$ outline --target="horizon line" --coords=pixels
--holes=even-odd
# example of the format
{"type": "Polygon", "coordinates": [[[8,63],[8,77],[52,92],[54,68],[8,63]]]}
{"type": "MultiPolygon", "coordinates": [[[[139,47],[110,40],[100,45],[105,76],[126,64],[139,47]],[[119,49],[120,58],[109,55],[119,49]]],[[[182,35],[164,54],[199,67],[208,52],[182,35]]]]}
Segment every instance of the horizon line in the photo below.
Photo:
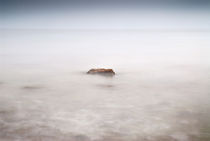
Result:
{"type": "Polygon", "coordinates": [[[210,29],[200,29],[196,28],[194,29],[183,29],[179,28],[178,30],[178,28],[164,29],[157,28],[151,29],[145,29],[135,28],[131,29],[127,28],[123,29],[113,28],[0,28],[0,30],[23,30],[28,31],[26,30],[30,31],[28,30],[35,31],[39,31],[43,30],[44,31],[131,31],[148,32],[210,32],[210,29]]]}

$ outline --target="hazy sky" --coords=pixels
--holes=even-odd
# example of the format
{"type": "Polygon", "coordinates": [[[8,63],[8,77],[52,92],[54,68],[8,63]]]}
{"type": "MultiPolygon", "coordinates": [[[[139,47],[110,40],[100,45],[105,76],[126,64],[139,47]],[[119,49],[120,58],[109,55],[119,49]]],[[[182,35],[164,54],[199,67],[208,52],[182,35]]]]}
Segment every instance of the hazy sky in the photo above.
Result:
{"type": "Polygon", "coordinates": [[[210,0],[4,0],[0,0],[1,4],[0,24],[0,28],[26,28],[68,29],[173,29],[206,30],[210,29],[210,0]]]}

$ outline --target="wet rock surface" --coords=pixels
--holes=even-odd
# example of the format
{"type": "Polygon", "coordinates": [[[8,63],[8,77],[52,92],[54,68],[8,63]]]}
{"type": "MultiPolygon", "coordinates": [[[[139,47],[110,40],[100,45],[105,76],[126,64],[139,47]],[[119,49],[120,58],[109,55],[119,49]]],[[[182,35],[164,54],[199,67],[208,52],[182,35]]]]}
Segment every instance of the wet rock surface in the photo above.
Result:
{"type": "Polygon", "coordinates": [[[115,71],[114,73],[113,69],[112,69],[99,68],[95,69],[91,69],[86,73],[89,74],[93,74],[104,75],[111,76],[115,75],[115,71]]]}

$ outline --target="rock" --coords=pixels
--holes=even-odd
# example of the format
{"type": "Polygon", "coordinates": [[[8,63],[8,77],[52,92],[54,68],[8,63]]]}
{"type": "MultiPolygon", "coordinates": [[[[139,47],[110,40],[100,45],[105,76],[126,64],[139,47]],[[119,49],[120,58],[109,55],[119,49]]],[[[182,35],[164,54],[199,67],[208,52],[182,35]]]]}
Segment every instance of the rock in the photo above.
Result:
{"type": "Polygon", "coordinates": [[[86,73],[89,74],[93,74],[106,75],[111,76],[115,75],[115,72],[111,69],[97,68],[99,69],[91,69],[86,73]]]}

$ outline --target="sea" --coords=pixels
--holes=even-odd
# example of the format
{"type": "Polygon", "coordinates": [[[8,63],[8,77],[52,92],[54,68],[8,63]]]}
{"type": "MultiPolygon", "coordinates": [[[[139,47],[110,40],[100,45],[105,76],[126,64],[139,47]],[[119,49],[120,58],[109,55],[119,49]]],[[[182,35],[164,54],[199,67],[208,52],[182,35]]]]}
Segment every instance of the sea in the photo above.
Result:
{"type": "Polygon", "coordinates": [[[105,30],[83,29],[74,30],[68,29],[1,29],[0,38],[0,141],[210,141],[210,32],[199,30],[115,30],[109,29],[105,30]],[[109,68],[114,70],[117,75],[110,77],[95,75],[89,75],[85,73],[92,68],[109,68]]]}

